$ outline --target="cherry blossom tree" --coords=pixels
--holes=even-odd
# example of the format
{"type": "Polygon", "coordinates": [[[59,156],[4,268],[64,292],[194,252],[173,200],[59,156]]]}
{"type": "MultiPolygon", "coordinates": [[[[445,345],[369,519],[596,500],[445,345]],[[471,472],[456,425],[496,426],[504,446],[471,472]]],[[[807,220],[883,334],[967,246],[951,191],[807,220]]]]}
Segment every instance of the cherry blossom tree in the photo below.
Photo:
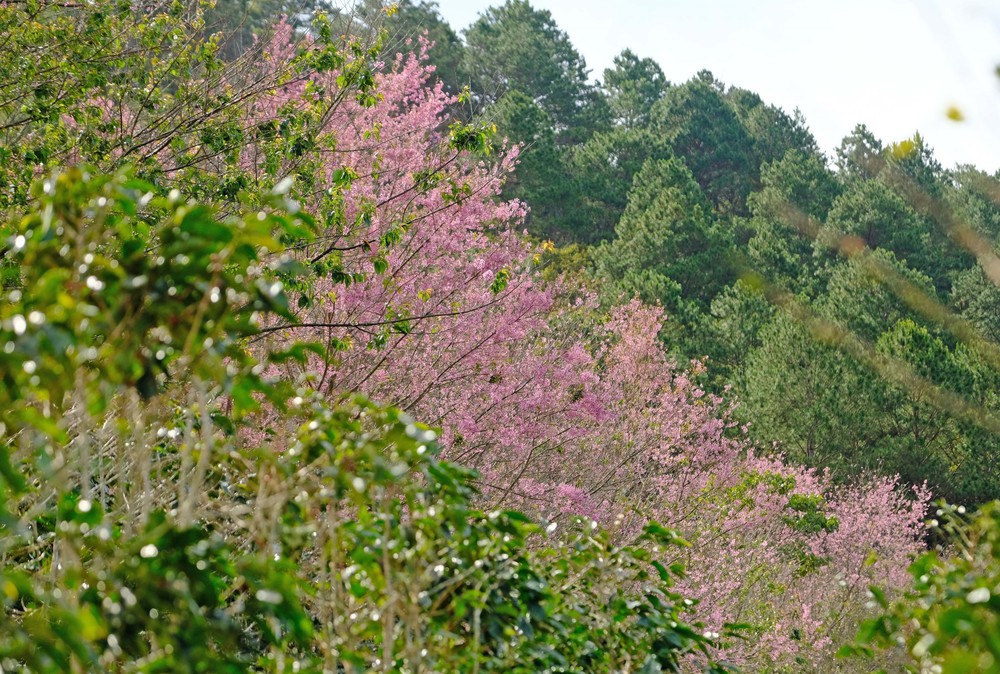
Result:
{"type": "MultiPolygon", "coordinates": [[[[543,282],[538,271],[539,252],[518,231],[528,205],[498,199],[504,178],[517,161],[518,148],[483,141],[481,131],[447,123],[446,112],[453,99],[429,80],[430,69],[419,56],[397,56],[378,71],[376,105],[345,101],[329,121],[318,192],[305,196],[310,208],[329,216],[325,236],[299,253],[317,276],[303,291],[296,322],[267,325],[259,339],[273,341],[308,335],[318,346],[304,366],[291,362],[272,371],[333,398],[359,392],[441,427],[445,456],[478,470],[481,502],[491,507],[519,507],[559,522],[581,515],[596,519],[627,540],[652,518],[681,530],[693,544],[678,560],[690,569],[683,589],[701,600],[696,613],[714,631],[722,633],[727,623],[746,623],[749,639],[730,642],[731,660],[750,665],[781,658],[825,662],[861,619],[868,583],[893,584],[919,549],[928,492],[876,477],[849,488],[837,487],[826,476],[756,452],[722,400],[699,389],[694,382],[698,362],[681,369],[668,359],[658,336],[665,319],[661,311],[634,301],[605,313],[590,293],[560,280],[543,282]]],[[[309,82],[274,103],[279,106],[308,95],[309,82]]],[[[244,151],[247,170],[254,170],[253,148],[244,151]]]]}

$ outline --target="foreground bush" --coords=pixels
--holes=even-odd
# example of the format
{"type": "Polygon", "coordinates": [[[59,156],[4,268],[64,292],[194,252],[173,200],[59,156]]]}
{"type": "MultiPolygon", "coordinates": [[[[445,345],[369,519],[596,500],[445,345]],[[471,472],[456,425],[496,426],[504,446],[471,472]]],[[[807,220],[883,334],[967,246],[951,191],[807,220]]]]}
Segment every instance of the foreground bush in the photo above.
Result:
{"type": "MultiPolygon", "coordinates": [[[[8,253],[20,274],[20,285],[6,293],[0,325],[4,449],[0,453],[0,591],[0,665],[6,671],[320,672],[325,671],[674,671],[689,653],[708,653],[709,641],[681,619],[682,598],[669,589],[680,568],[659,563],[666,546],[683,545],[671,531],[649,524],[634,546],[616,547],[592,524],[580,520],[560,537],[513,511],[478,512],[472,504],[474,474],[437,459],[436,433],[399,412],[350,396],[331,408],[316,396],[258,376],[262,364],[247,356],[242,343],[270,313],[287,314],[287,301],[275,274],[286,265],[277,237],[309,237],[310,219],[282,212],[290,204],[280,190],[266,197],[269,207],[244,219],[219,217],[210,209],[175,196],[150,199],[142,183],[72,171],[47,179],[36,192],[37,206],[11,225],[8,253]],[[249,414],[264,402],[279,412],[259,445],[246,443],[249,414]]],[[[299,357],[302,345],[286,344],[284,351],[265,354],[273,362],[299,357]]]]}
{"type": "Polygon", "coordinates": [[[921,555],[909,568],[912,580],[904,595],[890,602],[879,588],[872,588],[875,600],[881,609],[881,615],[863,624],[856,646],[844,648],[844,655],[872,655],[880,651],[894,651],[902,655],[910,672],[946,672],[950,674],[1000,672],[1000,503],[995,502],[985,506],[973,516],[965,517],[965,508],[943,505],[932,522],[944,545],[921,555]]]}

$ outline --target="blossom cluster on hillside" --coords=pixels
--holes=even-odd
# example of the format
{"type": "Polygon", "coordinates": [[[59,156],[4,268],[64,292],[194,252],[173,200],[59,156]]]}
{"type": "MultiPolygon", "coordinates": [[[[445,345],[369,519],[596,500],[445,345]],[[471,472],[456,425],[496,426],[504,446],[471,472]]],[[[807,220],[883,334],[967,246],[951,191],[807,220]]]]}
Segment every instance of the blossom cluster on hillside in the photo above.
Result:
{"type": "MultiPolygon", "coordinates": [[[[527,235],[536,205],[509,192],[531,150],[459,111],[468,98],[437,77],[431,42],[418,40],[395,52],[371,13],[362,25],[319,13],[308,32],[284,22],[235,56],[205,27],[202,7],[175,2],[145,7],[102,0],[83,6],[18,3],[0,6],[0,87],[15,94],[0,106],[0,203],[7,209],[0,318],[0,437],[0,667],[5,671],[399,671],[854,671],[870,664],[836,654],[908,584],[907,568],[925,549],[931,488],[868,468],[848,476],[801,464],[761,443],[729,387],[716,387],[711,361],[679,359],[690,304],[672,293],[669,276],[634,265],[657,240],[643,219],[662,205],[677,219],[698,219],[744,198],[724,185],[709,204],[683,162],[668,158],[646,163],[648,210],[629,203],[616,240],[594,253],[611,280],[573,270],[571,254],[527,235]]],[[[681,234],[671,240],[665,265],[677,276],[691,263],[681,234]]],[[[904,352],[920,336],[907,333],[884,347],[904,352]]],[[[902,663],[906,654],[890,650],[882,660],[902,663]]]]}

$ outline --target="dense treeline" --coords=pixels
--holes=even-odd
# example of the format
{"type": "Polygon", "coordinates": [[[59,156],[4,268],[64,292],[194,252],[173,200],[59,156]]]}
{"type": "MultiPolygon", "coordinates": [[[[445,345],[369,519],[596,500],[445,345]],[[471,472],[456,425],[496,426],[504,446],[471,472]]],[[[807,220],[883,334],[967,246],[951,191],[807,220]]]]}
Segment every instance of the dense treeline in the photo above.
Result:
{"type": "Polygon", "coordinates": [[[350,11],[312,2],[47,3],[0,4],[0,188],[3,288],[0,316],[0,668],[4,671],[453,672],[869,671],[870,664],[916,671],[989,671],[995,664],[996,510],[940,507],[929,538],[956,541],[961,554],[926,552],[928,503],[941,494],[973,504],[994,497],[995,377],[994,180],[969,168],[944,171],[918,137],[885,148],[861,126],[845,141],[830,166],[801,120],[703,72],[684,84],[669,84],[657,64],[625,50],[599,83],[549,14],[517,0],[489,9],[459,36],[428,2],[360,3],[350,11]]]}

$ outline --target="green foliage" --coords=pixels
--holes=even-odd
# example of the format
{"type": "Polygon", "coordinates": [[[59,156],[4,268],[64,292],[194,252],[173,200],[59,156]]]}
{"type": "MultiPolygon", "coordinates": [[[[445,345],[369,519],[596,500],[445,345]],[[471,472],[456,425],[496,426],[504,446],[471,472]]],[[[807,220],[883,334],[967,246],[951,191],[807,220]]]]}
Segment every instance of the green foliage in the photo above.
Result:
{"type": "MultiPolygon", "coordinates": [[[[762,166],[761,173],[761,189],[750,196],[749,203],[755,217],[767,220],[786,220],[790,207],[818,220],[824,220],[842,190],[835,176],[827,167],[821,154],[793,147],[775,161],[762,166]]],[[[805,233],[799,232],[800,238],[806,238],[805,233]]]]}
{"type": "Polygon", "coordinates": [[[819,315],[811,326],[781,311],[759,334],[759,346],[748,356],[740,385],[743,395],[738,414],[751,425],[751,432],[761,443],[775,438],[791,457],[808,465],[831,468],[835,477],[843,480],[864,471],[885,471],[913,483],[928,482],[936,492],[967,503],[978,503],[998,489],[994,470],[984,467],[995,448],[995,440],[959,407],[941,407],[939,394],[951,395],[968,402],[973,409],[994,405],[987,393],[992,381],[975,353],[917,322],[917,315],[880,281],[872,265],[883,264],[895,269],[929,294],[929,281],[899,264],[889,253],[878,251],[835,268],[826,293],[817,303],[819,315]],[[870,344],[869,350],[858,350],[857,344],[870,344]]]}
{"type": "MultiPolygon", "coordinates": [[[[640,171],[647,161],[667,160],[673,157],[672,150],[664,138],[647,127],[628,127],[624,125],[596,133],[584,144],[573,149],[568,163],[579,195],[573,210],[576,216],[571,233],[575,241],[595,244],[613,238],[615,228],[626,209],[630,192],[640,171]]],[[[566,193],[559,195],[565,200],[566,193]]]]}
{"type": "MultiPolygon", "coordinates": [[[[755,490],[762,486],[769,492],[782,496],[789,495],[795,486],[795,478],[768,471],[764,472],[755,471],[743,473],[739,482],[727,489],[726,496],[742,508],[750,507],[754,505],[755,490]]],[[[805,498],[793,494],[792,499],[805,498]]],[[[791,508],[792,500],[787,507],[791,508]]]]}
{"type": "Polygon", "coordinates": [[[834,532],[839,528],[839,520],[835,517],[828,517],[823,510],[825,499],[817,495],[808,495],[794,494],[790,498],[786,508],[794,513],[785,519],[795,530],[806,533],[813,533],[821,531],[834,532]]]}
{"type": "Polygon", "coordinates": [[[933,293],[930,278],[911,268],[893,254],[884,250],[876,250],[869,254],[857,256],[833,267],[827,280],[825,293],[817,302],[819,312],[844,326],[857,336],[873,342],[902,319],[913,318],[919,316],[902,298],[883,282],[878,270],[886,268],[915,285],[923,293],[933,293]]]}
{"type": "Polygon", "coordinates": [[[649,302],[666,301],[666,297],[654,287],[643,287],[624,280],[648,271],[680,286],[685,299],[705,306],[728,281],[729,270],[719,257],[724,256],[726,238],[714,219],[712,207],[683,161],[672,159],[647,162],[635,178],[626,210],[616,229],[617,238],[594,253],[599,271],[605,278],[622,284],[619,290],[627,295],[635,294],[649,302]]]}
{"type": "Polygon", "coordinates": [[[944,279],[946,271],[941,265],[942,257],[940,247],[936,246],[935,225],[917,214],[905,200],[879,180],[869,180],[851,186],[833,202],[826,221],[828,229],[818,240],[819,245],[829,245],[831,236],[858,236],[869,248],[890,251],[899,259],[911,267],[927,274],[933,279],[944,279]]]}
{"type": "MultiPolygon", "coordinates": [[[[0,317],[5,443],[0,453],[0,657],[5,669],[44,672],[97,671],[258,672],[372,671],[673,671],[695,653],[711,672],[710,641],[680,617],[685,601],[669,587],[681,569],[658,561],[667,546],[684,545],[672,532],[651,524],[633,546],[619,547],[588,521],[559,536],[516,512],[481,512],[474,507],[473,473],[437,459],[436,433],[400,412],[352,396],[331,407],[319,396],[261,376],[262,366],[245,348],[262,323],[288,314],[288,299],[276,276],[296,273],[280,241],[309,239],[312,223],[286,195],[286,185],[251,201],[269,206],[242,219],[176,196],[151,199],[147,184],[73,169],[45,180],[36,190],[37,203],[13,224],[8,246],[19,271],[20,286],[8,292],[0,317]]],[[[304,358],[316,345],[294,343],[264,356],[275,362],[304,358]]]]}
{"type": "Polygon", "coordinates": [[[951,291],[950,301],[960,315],[974,325],[986,339],[995,344],[1000,344],[1000,312],[996,311],[1000,304],[1000,287],[989,279],[981,267],[976,266],[962,272],[955,278],[951,291]]]}
{"type": "Polygon", "coordinates": [[[724,96],[720,86],[706,70],[699,75],[682,85],[670,88],[651,111],[651,125],[654,131],[667,139],[675,156],[681,157],[690,169],[697,183],[714,205],[723,213],[744,213],[746,197],[756,185],[758,166],[753,164],[752,140],[724,96]]]}
{"type": "Polygon", "coordinates": [[[940,671],[957,674],[1000,671],[1000,599],[996,595],[1000,579],[1000,509],[994,502],[967,519],[964,507],[942,505],[931,525],[948,546],[923,553],[910,567],[911,583],[902,597],[890,602],[880,588],[870,588],[880,610],[879,616],[863,624],[854,645],[842,648],[841,656],[871,656],[879,651],[890,650],[904,655],[908,672],[940,671]]]}
{"type": "Polygon", "coordinates": [[[789,152],[793,150],[814,155],[819,153],[817,145],[801,114],[797,109],[791,117],[781,109],[767,104],[755,93],[736,87],[730,87],[726,93],[726,97],[752,140],[753,162],[755,167],[761,167],[780,160],[789,152]]]}
{"type": "Polygon", "coordinates": [[[494,125],[472,124],[467,124],[460,122],[453,122],[449,128],[449,138],[451,147],[457,151],[486,156],[493,152],[493,137],[497,129],[494,125]]]}
{"type": "Polygon", "coordinates": [[[694,336],[694,328],[699,325],[712,299],[732,278],[732,268],[727,259],[730,250],[727,234],[715,219],[712,207],[683,161],[676,159],[647,161],[634,180],[625,211],[616,228],[617,238],[597,248],[594,253],[595,274],[606,282],[601,287],[602,296],[607,303],[637,297],[645,302],[663,305],[670,319],[664,336],[669,347],[682,358],[707,356],[703,340],[694,336]]]}
{"type": "Polygon", "coordinates": [[[263,55],[266,42],[257,43],[243,58],[230,62],[223,55],[222,35],[206,36],[203,5],[197,1],[153,4],[147,7],[103,0],[91,3],[11,3],[0,7],[0,33],[5,36],[4,50],[0,50],[0,88],[7,92],[0,104],[0,209],[24,205],[30,198],[28,187],[32,181],[56,168],[83,163],[110,174],[127,165],[161,197],[175,187],[203,201],[235,203],[238,193],[261,194],[287,176],[295,176],[302,191],[309,191],[320,172],[309,150],[330,147],[335,141],[323,130],[332,109],[347,95],[366,103],[374,102],[374,61],[379,51],[379,34],[358,38],[343,38],[330,17],[320,14],[314,18],[309,49],[300,49],[290,33],[290,59],[280,67],[269,67],[263,55]],[[278,108],[270,119],[261,119],[259,103],[289,85],[317,73],[328,75],[336,71],[336,80],[325,87],[310,85],[310,100],[278,108]],[[240,159],[240,152],[251,143],[257,147],[259,164],[252,172],[240,159]]]}
{"type": "Polygon", "coordinates": [[[510,90],[490,108],[490,114],[501,134],[511,142],[522,145],[518,159],[518,165],[513,174],[507,178],[504,188],[504,197],[522,200],[531,207],[525,223],[529,231],[538,236],[556,239],[576,237],[575,225],[579,214],[572,206],[572,197],[575,187],[568,178],[564,164],[565,152],[557,147],[553,122],[546,110],[527,95],[517,90],[510,90]]]}
{"type": "Polygon", "coordinates": [[[543,252],[537,256],[538,263],[542,266],[542,277],[547,281],[552,281],[564,275],[578,280],[579,287],[586,287],[589,281],[589,270],[591,266],[590,256],[592,248],[575,244],[561,247],[557,247],[546,241],[543,245],[543,252]]]}
{"type": "Polygon", "coordinates": [[[570,42],[567,35],[555,24],[550,12],[533,8],[526,0],[507,0],[502,6],[488,8],[466,31],[465,69],[471,79],[472,89],[485,107],[499,100],[510,90],[520,91],[541,106],[549,116],[557,132],[557,139],[560,145],[580,142],[606,123],[607,113],[606,104],[594,87],[588,83],[586,63],[570,42]]]}
{"type": "Polygon", "coordinates": [[[823,221],[841,190],[840,185],[819,154],[792,148],[779,160],[761,167],[761,189],[751,194],[747,202],[753,217],[747,224],[752,233],[747,245],[748,261],[755,272],[769,281],[793,292],[813,295],[819,288],[818,272],[821,258],[816,257],[809,227],[823,221]]]}
{"type": "Polygon", "coordinates": [[[648,58],[640,59],[631,49],[626,49],[614,58],[613,67],[604,71],[603,86],[608,96],[608,101],[614,121],[619,125],[629,129],[645,126],[649,121],[649,112],[653,105],[663,97],[669,85],[661,68],[656,62],[648,58]]]}
{"type": "Polygon", "coordinates": [[[881,170],[882,166],[881,160],[883,149],[882,143],[878,140],[864,124],[858,124],[836,150],[836,164],[842,179],[846,181],[857,180],[867,180],[875,178],[881,170]]]}
{"type": "Polygon", "coordinates": [[[887,148],[886,165],[894,172],[904,175],[929,196],[937,199],[942,197],[944,192],[944,186],[943,182],[944,172],[939,162],[934,158],[932,149],[927,145],[924,139],[918,132],[912,137],[891,145],[887,148]]]}
{"type": "Polygon", "coordinates": [[[762,345],[761,332],[774,316],[774,307],[754,284],[754,279],[748,278],[737,282],[725,288],[712,300],[708,314],[703,316],[700,330],[706,346],[704,355],[708,356],[708,373],[721,384],[720,389],[737,379],[745,371],[747,357],[762,345]]]}
{"type": "Polygon", "coordinates": [[[982,171],[970,166],[959,166],[949,176],[958,189],[946,192],[945,199],[950,207],[954,209],[960,220],[965,223],[974,231],[985,237],[987,241],[996,241],[1000,233],[1000,206],[995,198],[996,190],[996,179],[982,171]]]}
{"type": "Polygon", "coordinates": [[[0,356],[4,383],[2,397],[9,433],[38,423],[38,404],[47,406],[47,416],[59,417],[65,395],[81,384],[81,378],[95,385],[86,408],[98,412],[107,408],[114,388],[126,385],[148,399],[169,382],[174,364],[207,379],[227,380],[224,358],[240,358],[243,350],[235,340],[256,332],[261,312],[290,315],[277,274],[295,269],[295,263],[281,258],[261,259],[282,249],[279,237],[302,238],[311,234],[313,224],[305,214],[290,216],[283,211],[288,199],[278,192],[266,196],[272,207],[246,218],[217,219],[212,209],[182,199],[178,194],[156,198],[148,185],[123,175],[114,179],[76,168],[36,184],[37,207],[11,225],[10,252],[21,273],[19,287],[12,290],[0,311],[7,337],[5,352],[0,356]]]}

